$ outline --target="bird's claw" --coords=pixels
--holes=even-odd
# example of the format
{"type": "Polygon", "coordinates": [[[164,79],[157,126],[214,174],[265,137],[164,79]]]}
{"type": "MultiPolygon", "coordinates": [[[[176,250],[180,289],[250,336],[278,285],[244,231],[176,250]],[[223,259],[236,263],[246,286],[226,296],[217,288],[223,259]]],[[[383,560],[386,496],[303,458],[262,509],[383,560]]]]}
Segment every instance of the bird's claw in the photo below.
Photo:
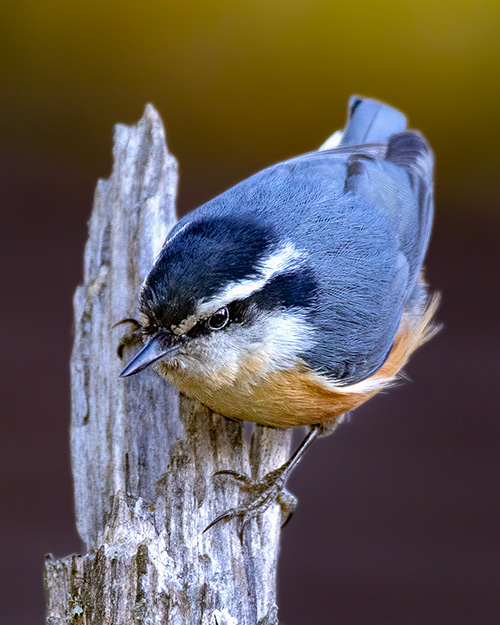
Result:
{"type": "Polygon", "coordinates": [[[126,331],[120,340],[117,347],[117,355],[121,360],[123,357],[124,348],[129,347],[141,342],[142,336],[141,332],[142,326],[136,319],[130,318],[126,318],[114,324],[111,328],[114,328],[120,325],[129,324],[133,326],[132,329],[126,331]]]}
{"type": "Polygon", "coordinates": [[[212,521],[203,531],[203,533],[221,521],[228,522],[235,518],[241,518],[241,533],[247,523],[264,512],[275,501],[280,505],[283,519],[282,527],[288,523],[296,506],[297,499],[284,489],[287,475],[287,466],[285,465],[266,474],[261,482],[256,482],[244,474],[230,470],[217,471],[213,476],[226,475],[230,476],[238,482],[250,496],[246,502],[225,512],[212,521]]]}
{"type": "Polygon", "coordinates": [[[238,508],[233,508],[220,515],[216,518],[204,529],[202,533],[206,532],[212,527],[221,521],[228,522],[236,517],[240,516],[240,507],[236,507],[238,508]]]}
{"type": "Polygon", "coordinates": [[[251,478],[244,474],[231,470],[220,470],[213,473],[212,477],[223,475],[228,475],[234,478],[234,480],[240,482],[244,485],[250,487],[254,486],[255,482],[251,478]]]}

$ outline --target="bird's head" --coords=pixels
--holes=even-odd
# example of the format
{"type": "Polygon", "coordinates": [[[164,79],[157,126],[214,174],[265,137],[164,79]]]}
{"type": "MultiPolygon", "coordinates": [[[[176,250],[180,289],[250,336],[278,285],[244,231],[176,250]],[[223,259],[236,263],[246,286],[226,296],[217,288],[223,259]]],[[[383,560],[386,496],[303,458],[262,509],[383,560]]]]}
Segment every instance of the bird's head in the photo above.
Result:
{"type": "Polygon", "coordinates": [[[308,265],[306,253],[294,247],[290,241],[283,241],[273,229],[249,219],[236,219],[229,217],[197,218],[179,225],[167,239],[143,285],[140,297],[141,323],[146,345],[122,372],[122,378],[137,373],[155,362],[161,362],[159,369],[162,374],[170,371],[200,380],[230,380],[237,376],[242,363],[254,362],[255,376],[274,370],[292,367],[310,347],[313,340],[313,321],[317,284],[314,274],[308,265]]]}

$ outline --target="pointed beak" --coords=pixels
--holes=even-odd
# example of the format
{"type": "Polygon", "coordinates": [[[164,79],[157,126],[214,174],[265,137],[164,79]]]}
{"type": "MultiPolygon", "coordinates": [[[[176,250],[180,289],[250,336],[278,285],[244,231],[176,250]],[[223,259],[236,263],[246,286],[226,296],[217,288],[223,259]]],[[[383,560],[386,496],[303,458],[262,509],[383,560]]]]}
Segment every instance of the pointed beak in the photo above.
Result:
{"type": "Polygon", "coordinates": [[[140,372],[155,362],[168,355],[174,353],[178,350],[178,346],[176,345],[165,348],[161,346],[159,337],[153,337],[121,372],[119,377],[124,378],[140,372]]]}

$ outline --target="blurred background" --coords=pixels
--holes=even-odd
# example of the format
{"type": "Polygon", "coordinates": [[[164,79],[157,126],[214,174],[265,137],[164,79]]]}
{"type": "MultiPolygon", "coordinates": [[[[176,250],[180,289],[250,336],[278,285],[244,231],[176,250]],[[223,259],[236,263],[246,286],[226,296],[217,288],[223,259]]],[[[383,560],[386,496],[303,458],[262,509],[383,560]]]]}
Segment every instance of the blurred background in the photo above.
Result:
{"type": "Polygon", "coordinates": [[[189,210],[265,166],[316,147],[344,123],[348,96],[354,93],[377,97],[402,109],[431,142],[436,154],[436,221],[426,269],[430,283],[444,295],[439,314],[444,330],[415,356],[407,370],[409,381],[369,402],[331,437],[315,444],[288,484],[299,499],[298,511],[283,533],[279,575],[280,621],[287,625],[491,625],[500,623],[500,422],[498,416],[500,221],[499,189],[500,7],[498,0],[340,1],[332,0],[128,1],[3,0],[0,23],[0,169],[2,300],[2,417],[0,421],[1,554],[0,622],[10,625],[40,625],[44,618],[42,572],[44,552],[62,556],[82,549],[74,527],[68,434],[70,408],[68,367],[72,338],[72,293],[82,277],[82,253],[96,180],[111,173],[112,125],[137,122],[147,101],[154,103],[164,119],[169,147],[180,163],[179,215],[189,210]]]}

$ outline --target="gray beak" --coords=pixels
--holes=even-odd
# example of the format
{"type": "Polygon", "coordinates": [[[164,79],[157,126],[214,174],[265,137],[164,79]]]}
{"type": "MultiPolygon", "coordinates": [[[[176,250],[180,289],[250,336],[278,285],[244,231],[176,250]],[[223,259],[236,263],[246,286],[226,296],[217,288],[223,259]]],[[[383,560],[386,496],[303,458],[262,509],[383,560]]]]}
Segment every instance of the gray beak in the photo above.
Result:
{"type": "Polygon", "coordinates": [[[167,348],[161,347],[159,337],[153,337],[141,350],[121,372],[120,377],[123,378],[133,375],[145,369],[145,368],[169,354],[175,353],[178,349],[178,345],[171,346],[167,348]]]}

